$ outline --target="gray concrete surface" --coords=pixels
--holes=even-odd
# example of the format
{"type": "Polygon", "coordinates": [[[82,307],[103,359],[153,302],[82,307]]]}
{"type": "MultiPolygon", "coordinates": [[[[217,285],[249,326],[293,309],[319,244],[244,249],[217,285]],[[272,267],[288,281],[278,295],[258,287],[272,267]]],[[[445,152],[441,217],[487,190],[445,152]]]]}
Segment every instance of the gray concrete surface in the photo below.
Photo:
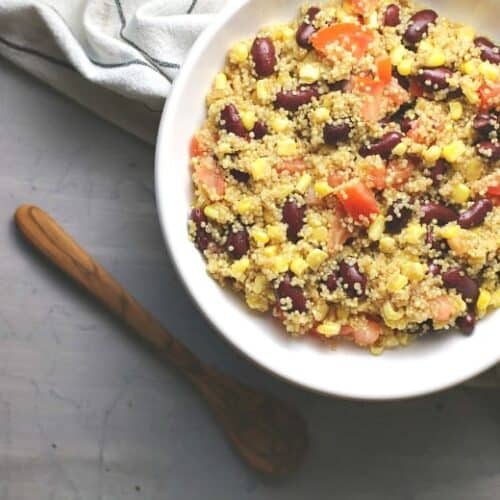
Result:
{"type": "Polygon", "coordinates": [[[164,250],[155,212],[153,192],[153,149],[91,115],[0,60],[0,500],[69,500],[120,499],[214,500],[315,499],[495,500],[500,496],[500,394],[497,390],[459,388],[419,400],[387,404],[364,404],[324,398],[287,385],[256,369],[225,345],[200,316],[181,287],[164,250]],[[306,415],[311,431],[311,449],[302,470],[286,481],[270,482],[252,473],[235,457],[191,387],[124,332],[123,328],[23,244],[12,225],[12,214],[19,203],[34,202],[50,212],[142,302],[202,358],[255,386],[266,388],[295,404],[306,415]]]}

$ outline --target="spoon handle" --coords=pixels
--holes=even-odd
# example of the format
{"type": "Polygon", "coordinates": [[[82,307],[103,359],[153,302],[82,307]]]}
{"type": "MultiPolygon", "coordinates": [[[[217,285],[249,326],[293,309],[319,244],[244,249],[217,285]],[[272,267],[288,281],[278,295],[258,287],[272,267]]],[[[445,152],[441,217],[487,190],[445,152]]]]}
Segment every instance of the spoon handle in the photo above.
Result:
{"type": "Polygon", "coordinates": [[[307,442],[307,432],[302,418],[286,405],[270,396],[245,386],[205,365],[186,347],[168,332],[100,265],[82,248],[47,214],[39,208],[31,205],[23,205],[16,210],[15,218],[17,226],[27,241],[59,268],[85,289],[155,349],[161,357],[172,364],[191,381],[204,397],[239,454],[254,468],[269,475],[283,475],[295,469],[302,460],[307,442]]]}

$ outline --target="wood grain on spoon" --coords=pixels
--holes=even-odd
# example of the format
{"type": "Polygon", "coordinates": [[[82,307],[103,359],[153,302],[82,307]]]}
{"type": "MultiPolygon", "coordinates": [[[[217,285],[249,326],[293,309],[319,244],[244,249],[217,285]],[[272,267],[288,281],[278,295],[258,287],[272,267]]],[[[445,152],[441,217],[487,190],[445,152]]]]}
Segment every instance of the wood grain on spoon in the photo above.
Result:
{"type": "Polygon", "coordinates": [[[205,365],[188,349],[168,332],[101,266],[70,237],[52,218],[38,207],[23,204],[16,212],[15,217],[17,226],[28,242],[85,289],[152,346],[161,357],[171,363],[190,380],[207,402],[235,449],[250,466],[263,473],[274,476],[286,475],[297,469],[303,459],[307,445],[307,430],[303,418],[287,405],[271,396],[253,389],[205,365]]]}

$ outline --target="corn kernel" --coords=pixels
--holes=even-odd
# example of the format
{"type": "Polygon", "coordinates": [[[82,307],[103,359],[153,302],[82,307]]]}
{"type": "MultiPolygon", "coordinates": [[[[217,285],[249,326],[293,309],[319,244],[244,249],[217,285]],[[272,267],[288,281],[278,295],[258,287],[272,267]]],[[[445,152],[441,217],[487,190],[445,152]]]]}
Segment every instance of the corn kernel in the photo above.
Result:
{"type": "Polygon", "coordinates": [[[279,242],[285,241],[285,233],[284,228],[280,225],[270,225],[266,227],[267,231],[268,236],[269,234],[270,239],[274,241],[279,242]]]}
{"type": "Polygon", "coordinates": [[[487,310],[491,303],[492,298],[492,294],[488,291],[484,289],[480,289],[480,291],[478,299],[476,305],[477,310],[480,314],[484,314],[487,310]]]}
{"type": "Polygon", "coordinates": [[[266,298],[260,295],[252,293],[247,293],[245,298],[248,306],[253,310],[256,310],[261,312],[265,312],[269,309],[269,304],[266,298]]]}
{"type": "Polygon", "coordinates": [[[397,156],[402,156],[407,152],[408,146],[405,142],[400,142],[393,150],[392,152],[397,156]]]}
{"type": "Polygon", "coordinates": [[[402,265],[402,269],[401,269],[403,273],[409,280],[414,282],[418,282],[424,279],[425,275],[426,275],[427,267],[419,262],[407,262],[402,265]]]}
{"type": "Polygon", "coordinates": [[[297,191],[302,192],[300,193],[305,193],[309,187],[312,181],[312,176],[306,173],[301,176],[297,183],[297,191]]]}
{"type": "Polygon", "coordinates": [[[390,54],[391,62],[393,66],[396,66],[400,64],[403,60],[407,52],[407,50],[401,45],[399,45],[392,50],[390,54]]]}
{"type": "Polygon", "coordinates": [[[324,222],[323,223],[323,218],[318,214],[314,212],[310,212],[307,216],[307,220],[308,224],[312,227],[318,227],[323,226],[324,222]]]}
{"type": "Polygon", "coordinates": [[[464,26],[460,28],[458,33],[459,37],[460,40],[473,41],[476,36],[476,31],[473,27],[469,26],[464,26]]]}
{"type": "Polygon", "coordinates": [[[369,15],[367,24],[366,25],[369,29],[376,30],[380,27],[379,26],[378,13],[375,11],[369,15]]]}
{"type": "Polygon", "coordinates": [[[267,280],[264,274],[258,274],[255,279],[253,287],[253,290],[257,293],[262,293],[266,289],[268,281],[267,280]]]}
{"type": "Polygon", "coordinates": [[[499,66],[486,61],[483,61],[479,66],[479,70],[480,74],[488,80],[495,82],[499,79],[500,75],[500,71],[499,66]]]}
{"type": "Polygon", "coordinates": [[[278,255],[273,258],[272,265],[272,267],[275,272],[279,274],[287,272],[289,268],[290,264],[290,260],[287,256],[283,255],[278,255]]]}
{"type": "Polygon", "coordinates": [[[328,237],[328,229],[325,227],[316,227],[311,229],[310,240],[314,241],[319,243],[327,241],[328,237]]]}
{"type": "Polygon", "coordinates": [[[272,100],[274,98],[273,97],[270,86],[269,81],[265,79],[264,79],[257,81],[256,87],[256,91],[257,97],[262,103],[266,103],[272,100]]]}
{"type": "Polygon", "coordinates": [[[332,337],[337,336],[339,335],[341,330],[341,326],[339,323],[331,322],[325,322],[320,325],[317,328],[318,333],[328,338],[332,337]]]}
{"type": "Polygon", "coordinates": [[[384,351],[384,347],[380,346],[371,346],[370,349],[370,353],[375,356],[377,356],[381,355],[384,351]]]}
{"type": "Polygon", "coordinates": [[[272,128],[275,132],[280,133],[286,131],[290,126],[290,122],[287,118],[280,115],[277,115],[271,119],[270,124],[272,128]]]}
{"type": "Polygon", "coordinates": [[[248,58],[249,54],[249,49],[246,43],[242,42],[238,42],[232,47],[229,52],[229,58],[230,62],[235,63],[241,63],[245,62],[248,58]]]}
{"type": "Polygon", "coordinates": [[[442,157],[450,163],[456,163],[464,154],[466,150],[465,144],[460,140],[456,140],[444,147],[442,151],[442,157]]]}
{"type": "Polygon", "coordinates": [[[469,200],[471,193],[470,188],[466,184],[460,183],[453,186],[451,194],[452,201],[458,204],[465,204],[469,200]]]}
{"type": "Polygon", "coordinates": [[[492,293],[491,302],[491,306],[496,309],[500,308],[500,289],[498,289],[492,293]]]}
{"type": "Polygon", "coordinates": [[[463,92],[469,103],[475,105],[479,103],[480,99],[476,89],[467,85],[463,85],[462,88],[463,92]]]}
{"type": "Polygon", "coordinates": [[[412,61],[407,59],[403,59],[397,66],[397,70],[400,75],[404,76],[408,76],[412,73],[413,65],[412,61]]]}
{"type": "Polygon", "coordinates": [[[236,279],[241,279],[243,278],[245,273],[248,269],[250,266],[250,261],[247,257],[243,257],[232,264],[230,270],[232,278],[233,277],[236,279]]]}
{"type": "Polygon", "coordinates": [[[406,276],[402,275],[398,275],[393,277],[388,281],[387,288],[390,292],[395,293],[400,291],[404,289],[408,284],[408,279],[406,276]]]}
{"type": "Polygon", "coordinates": [[[298,276],[302,275],[307,268],[309,267],[307,262],[302,258],[301,257],[297,257],[292,260],[292,261],[290,265],[290,268],[293,273],[298,276]]]}
{"type": "Polygon", "coordinates": [[[316,123],[322,123],[326,122],[329,118],[330,117],[330,113],[328,109],[324,107],[318,107],[313,113],[313,118],[316,123]]]}
{"type": "Polygon", "coordinates": [[[260,158],[253,161],[250,167],[250,171],[252,176],[254,180],[261,180],[266,178],[270,176],[271,171],[271,167],[268,159],[264,158],[260,158]]]}
{"type": "Polygon", "coordinates": [[[275,246],[268,246],[263,249],[263,253],[265,257],[271,258],[275,257],[277,254],[277,247],[275,246]]]}
{"type": "Polygon", "coordinates": [[[246,111],[240,113],[240,117],[244,126],[248,131],[252,130],[257,120],[257,118],[254,112],[252,111],[246,111]]]}
{"type": "Polygon", "coordinates": [[[316,305],[316,306],[312,308],[312,313],[315,320],[319,322],[324,320],[328,314],[329,310],[329,305],[325,302],[321,302],[316,305]]]}
{"type": "Polygon", "coordinates": [[[385,302],[383,306],[382,307],[382,315],[385,321],[388,325],[393,324],[403,318],[403,313],[399,311],[396,311],[391,303],[392,302],[385,302]]]}
{"type": "Polygon", "coordinates": [[[325,197],[334,192],[334,189],[325,181],[319,181],[315,183],[314,188],[316,195],[320,198],[321,198],[325,197]]]}
{"type": "Polygon", "coordinates": [[[220,204],[216,203],[211,205],[207,205],[204,210],[204,214],[210,219],[214,220],[221,223],[225,223],[231,220],[232,216],[231,212],[227,206],[220,204]]]}
{"type": "Polygon", "coordinates": [[[435,164],[440,157],[441,157],[442,151],[441,147],[437,146],[438,145],[433,145],[424,151],[423,156],[424,159],[427,164],[431,165],[435,164]]]}
{"type": "Polygon", "coordinates": [[[314,64],[307,63],[300,66],[299,72],[299,77],[301,82],[307,83],[311,84],[317,82],[320,76],[320,69],[318,65],[314,64]]]}
{"type": "Polygon", "coordinates": [[[426,233],[426,230],[421,224],[415,223],[409,225],[404,231],[402,235],[403,237],[403,241],[408,244],[412,244],[414,245],[418,244],[426,233]]]}
{"type": "Polygon", "coordinates": [[[327,259],[329,255],[325,252],[319,249],[314,249],[307,255],[306,259],[308,264],[311,268],[315,270],[319,268],[327,259]]]}
{"type": "Polygon", "coordinates": [[[458,101],[453,101],[449,103],[450,112],[450,116],[452,119],[456,121],[463,117],[463,108],[462,104],[458,101]]]}
{"type": "Polygon", "coordinates": [[[460,67],[461,72],[465,74],[471,76],[475,74],[478,69],[477,66],[473,61],[469,60],[469,61],[463,63],[460,67]]]}
{"type": "Polygon", "coordinates": [[[249,213],[253,210],[254,206],[254,202],[253,198],[249,197],[244,197],[239,201],[238,201],[235,207],[237,213],[241,214],[239,215],[244,215],[249,213]]]}
{"type": "Polygon", "coordinates": [[[379,243],[379,247],[381,251],[388,254],[393,253],[396,249],[396,242],[394,238],[387,236],[386,237],[382,237],[379,243]]]}
{"type": "Polygon", "coordinates": [[[296,142],[291,138],[286,137],[278,141],[277,148],[277,152],[279,156],[293,156],[297,154],[298,150],[298,146],[296,142]]]}
{"type": "Polygon", "coordinates": [[[443,227],[439,230],[439,235],[443,238],[448,240],[451,239],[455,238],[459,236],[461,232],[461,228],[455,223],[450,223],[443,227]]]}
{"type": "Polygon", "coordinates": [[[221,91],[226,89],[228,80],[227,81],[227,77],[225,73],[220,73],[216,75],[214,85],[215,89],[221,91]]]}
{"type": "Polygon", "coordinates": [[[466,165],[463,167],[462,172],[466,179],[466,180],[471,182],[478,180],[482,176],[483,172],[483,165],[482,161],[478,158],[473,158],[468,161],[466,165]]]}
{"type": "Polygon", "coordinates": [[[379,241],[384,233],[385,227],[385,217],[382,215],[378,215],[375,219],[370,226],[368,230],[368,235],[371,241],[379,241]]]}
{"type": "Polygon", "coordinates": [[[274,37],[277,39],[285,41],[289,40],[295,36],[295,32],[288,26],[286,25],[277,25],[273,32],[274,37]]]}
{"type": "Polygon", "coordinates": [[[425,62],[426,66],[434,68],[439,67],[444,65],[446,61],[446,57],[444,51],[438,48],[433,48],[429,53],[427,57],[425,62]]]}
{"type": "Polygon", "coordinates": [[[290,183],[286,183],[278,186],[277,187],[275,191],[277,197],[282,199],[288,197],[295,189],[294,185],[290,183]]]}
{"type": "Polygon", "coordinates": [[[266,231],[260,228],[254,228],[251,233],[251,235],[254,240],[257,244],[258,246],[262,246],[266,245],[269,241],[269,237],[266,231]]]}

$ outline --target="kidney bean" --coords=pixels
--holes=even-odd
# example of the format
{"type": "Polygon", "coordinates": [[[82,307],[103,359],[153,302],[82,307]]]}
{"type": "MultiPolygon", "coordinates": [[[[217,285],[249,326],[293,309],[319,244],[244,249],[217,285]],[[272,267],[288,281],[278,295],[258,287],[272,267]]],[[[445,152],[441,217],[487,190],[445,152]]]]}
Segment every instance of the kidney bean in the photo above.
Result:
{"type": "Polygon", "coordinates": [[[356,297],[365,298],[366,296],[367,278],[358,268],[357,264],[351,265],[344,261],[340,262],[340,276],[343,282],[344,288],[348,296],[353,298],[356,297]]]}
{"type": "Polygon", "coordinates": [[[474,119],[473,123],[473,127],[476,131],[482,135],[487,136],[495,129],[495,125],[498,121],[498,119],[495,115],[484,112],[478,114],[474,119]]]}
{"type": "Polygon", "coordinates": [[[328,276],[326,280],[326,285],[328,289],[330,292],[334,292],[338,287],[338,276],[335,272],[328,276]]]}
{"type": "Polygon", "coordinates": [[[463,298],[472,304],[476,304],[479,294],[479,287],[475,280],[471,278],[460,268],[454,268],[442,274],[442,279],[446,288],[450,289],[450,288],[454,289],[461,294],[463,298]]]}
{"type": "Polygon", "coordinates": [[[235,169],[231,169],[230,172],[231,176],[236,180],[241,183],[245,184],[249,182],[250,176],[248,173],[235,169]]]}
{"type": "Polygon", "coordinates": [[[387,26],[394,27],[399,25],[401,21],[400,18],[400,7],[394,4],[390,4],[387,8],[384,14],[384,25],[387,26]]]}
{"type": "Polygon", "coordinates": [[[418,12],[411,17],[410,22],[403,36],[404,39],[410,47],[414,47],[428,32],[430,24],[434,23],[438,17],[438,14],[434,11],[430,9],[426,9],[418,12]]]}
{"type": "Polygon", "coordinates": [[[465,229],[469,229],[477,227],[481,225],[484,221],[489,212],[493,211],[493,204],[491,200],[486,198],[477,201],[467,210],[462,213],[458,218],[458,222],[461,227],[465,229]]]}
{"type": "Polygon", "coordinates": [[[385,228],[386,232],[393,235],[400,234],[407,225],[412,215],[412,211],[409,207],[403,206],[400,202],[395,202],[389,209],[387,213],[385,228]]]}
{"type": "Polygon", "coordinates": [[[430,175],[434,186],[438,186],[441,182],[443,180],[444,176],[450,168],[451,166],[445,159],[439,159],[436,164],[431,170],[430,175]]]}
{"type": "Polygon", "coordinates": [[[235,232],[231,231],[227,239],[226,248],[230,255],[235,259],[240,259],[249,251],[250,247],[249,238],[248,233],[246,229],[242,229],[235,232]]]}
{"type": "Polygon", "coordinates": [[[453,76],[453,71],[448,68],[444,67],[439,67],[437,68],[427,68],[422,70],[418,76],[419,81],[426,89],[431,90],[441,90],[445,89],[449,87],[449,79],[453,76]]]}
{"type": "Polygon", "coordinates": [[[309,22],[313,22],[314,20],[321,10],[319,7],[313,6],[309,8],[307,12],[307,16],[309,20],[309,22]]]}
{"type": "Polygon", "coordinates": [[[456,324],[459,329],[466,335],[471,335],[474,331],[476,323],[476,318],[474,313],[468,312],[465,316],[461,317],[456,320],[456,324]]]}
{"type": "Polygon", "coordinates": [[[442,204],[429,202],[420,207],[423,215],[421,219],[423,223],[428,224],[434,221],[437,221],[438,225],[444,225],[450,222],[457,220],[458,215],[453,209],[442,204]]]}
{"type": "Polygon", "coordinates": [[[492,161],[496,161],[500,159],[500,143],[498,142],[487,141],[483,141],[477,144],[477,150],[480,155],[492,161]]]}
{"type": "Polygon", "coordinates": [[[195,240],[195,244],[197,248],[203,252],[203,251],[207,249],[213,239],[211,237],[204,228],[199,228],[196,233],[195,240]]]}
{"type": "Polygon", "coordinates": [[[440,275],[442,270],[440,266],[435,263],[431,263],[430,265],[429,263],[428,269],[429,273],[433,275],[434,276],[440,275]]]}
{"type": "Polygon", "coordinates": [[[412,129],[415,122],[416,121],[412,120],[408,117],[404,117],[401,121],[400,125],[402,132],[406,134],[407,133],[412,129]]]}
{"type": "Polygon", "coordinates": [[[254,126],[252,130],[255,139],[258,140],[262,139],[265,135],[266,136],[269,132],[268,128],[265,122],[261,121],[257,121],[254,126]]]}
{"type": "Polygon", "coordinates": [[[302,106],[309,103],[314,98],[319,96],[319,92],[316,85],[312,85],[310,86],[304,86],[296,90],[290,91],[281,91],[277,94],[275,103],[278,108],[282,108],[288,111],[297,111],[302,106]]]}
{"type": "Polygon", "coordinates": [[[348,139],[351,129],[351,125],[345,122],[338,124],[326,124],[323,131],[324,140],[326,144],[331,145],[335,145],[348,139]]]}
{"type": "Polygon", "coordinates": [[[306,207],[302,206],[299,207],[295,201],[289,199],[284,205],[282,211],[282,219],[284,223],[288,225],[287,233],[287,237],[290,242],[296,243],[299,238],[298,234],[302,228],[304,224],[304,218],[306,207]]]}
{"type": "Polygon", "coordinates": [[[340,80],[336,82],[328,84],[329,90],[333,92],[335,91],[339,91],[343,93],[347,91],[350,84],[350,81],[346,79],[342,80],[340,80]]]}
{"type": "Polygon", "coordinates": [[[447,253],[450,249],[448,244],[446,240],[437,238],[431,228],[428,229],[426,236],[426,243],[429,247],[437,252],[442,253],[447,253]]]}
{"type": "Polygon", "coordinates": [[[316,33],[316,29],[311,23],[302,22],[297,30],[296,37],[296,41],[298,45],[302,48],[309,50],[312,48],[312,44],[310,40],[312,36],[316,33]]]}
{"type": "Polygon", "coordinates": [[[252,46],[251,51],[252,58],[255,66],[255,72],[259,78],[263,78],[271,76],[275,71],[277,61],[275,48],[272,40],[268,36],[263,38],[256,38],[252,46]]]}
{"type": "Polygon", "coordinates": [[[288,275],[279,285],[277,291],[277,295],[279,299],[290,298],[292,305],[292,311],[305,312],[306,310],[306,299],[303,291],[300,287],[291,285],[290,278],[288,275]]]}
{"type": "Polygon", "coordinates": [[[242,121],[238,110],[234,104],[228,104],[222,111],[220,116],[221,120],[221,124],[226,131],[234,134],[240,137],[247,137],[247,132],[242,121]]]}
{"type": "Polygon", "coordinates": [[[404,136],[400,133],[394,131],[384,134],[380,140],[368,146],[365,145],[361,147],[360,152],[361,156],[365,157],[372,155],[379,155],[383,158],[388,158],[391,154],[393,149],[400,143],[404,136]]]}
{"type": "Polygon", "coordinates": [[[500,48],[488,39],[484,37],[477,37],[474,41],[475,45],[481,49],[481,58],[483,61],[487,61],[494,64],[500,64],[500,48]]]}
{"type": "Polygon", "coordinates": [[[203,223],[207,223],[207,219],[201,208],[193,208],[191,212],[190,219],[194,222],[197,227],[201,227],[203,223]]]}
{"type": "Polygon", "coordinates": [[[411,81],[409,77],[401,75],[395,70],[393,70],[393,76],[398,82],[399,86],[403,88],[405,90],[409,91],[411,83],[411,81]]]}

